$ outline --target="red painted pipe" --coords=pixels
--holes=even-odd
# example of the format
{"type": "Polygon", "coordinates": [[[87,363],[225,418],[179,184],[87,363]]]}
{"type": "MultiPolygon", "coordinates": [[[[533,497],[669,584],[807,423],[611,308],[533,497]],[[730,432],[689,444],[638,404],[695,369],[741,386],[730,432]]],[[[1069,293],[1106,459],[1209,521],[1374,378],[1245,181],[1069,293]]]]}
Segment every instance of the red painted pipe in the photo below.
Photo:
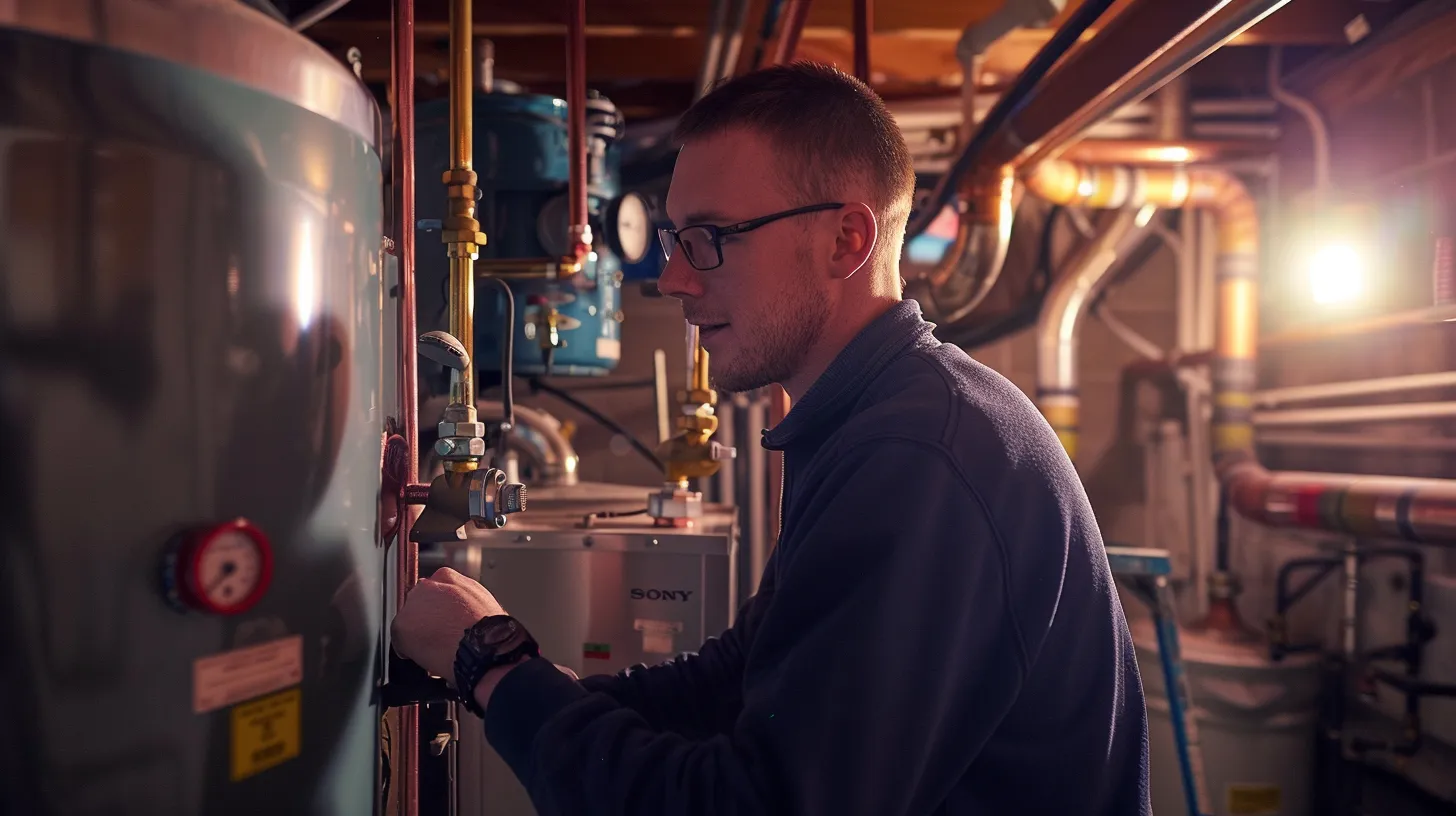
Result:
{"type": "Polygon", "coordinates": [[[567,47],[567,84],[569,172],[570,237],[574,262],[583,263],[591,248],[592,238],[588,221],[586,115],[585,21],[586,0],[568,0],[567,47]]]}
{"type": "Polygon", "coordinates": [[[854,75],[867,85],[871,84],[870,69],[870,49],[873,30],[873,0],[854,0],[854,75]]]}

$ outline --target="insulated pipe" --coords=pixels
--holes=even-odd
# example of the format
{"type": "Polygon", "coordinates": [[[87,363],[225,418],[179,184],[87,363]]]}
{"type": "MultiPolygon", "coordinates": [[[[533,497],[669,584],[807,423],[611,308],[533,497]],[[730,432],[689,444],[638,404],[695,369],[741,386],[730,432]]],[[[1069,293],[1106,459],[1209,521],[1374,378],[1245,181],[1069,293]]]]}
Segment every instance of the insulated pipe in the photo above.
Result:
{"type": "Polygon", "coordinates": [[[1016,179],[1008,166],[992,174],[975,176],[968,180],[961,193],[962,211],[956,239],[939,264],[923,277],[911,282],[911,287],[926,310],[928,319],[948,325],[956,323],[972,312],[989,293],[998,279],[1008,251],[1013,220],[1013,196],[1016,179]]]}
{"type": "Polygon", "coordinates": [[[1254,446],[1253,407],[1256,375],[1259,235],[1256,207],[1246,188],[1233,176],[1221,170],[1078,165],[1063,161],[1047,161],[1030,169],[1024,180],[1032,192],[1057,204],[1120,208],[1150,204],[1168,208],[1188,206],[1208,208],[1217,216],[1217,285],[1213,374],[1213,462],[1224,493],[1239,514],[1269,526],[1315,529],[1366,536],[1398,538],[1420,543],[1456,543],[1456,481],[1448,480],[1269,471],[1258,461],[1254,446]]]}
{"type": "Polygon", "coordinates": [[[1047,295],[1036,327],[1037,349],[1037,375],[1036,404],[1061,441],[1070,458],[1075,459],[1077,451],[1080,400],[1078,395],[1077,360],[1080,330],[1092,305],[1111,280],[1119,262],[1137,249],[1149,234],[1147,218],[1137,210],[1128,208],[1118,212],[1111,223],[1093,240],[1081,248],[1070,265],[1071,271],[1057,280],[1047,295]]]}
{"type": "Polygon", "coordinates": [[[586,124],[586,75],[585,0],[568,0],[567,43],[567,102],[569,166],[569,199],[571,255],[566,261],[578,271],[586,261],[594,241],[588,219],[587,163],[588,155],[586,124]]]}
{"type": "MultiPolygon", "coordinates": [[[[415,201],[414,0],[393,0],[391,20],[392,88],[392,180],[394,199],[394,242],[398,260],[399,288],[398,310],[399,356],[397,363],[399,374],[398,398],[401,431],[407,451],[405,483],[416,480],[419,468],[419,454],[415,261],[415,201]]],[[[395,746],[397,805],[398,816],[418,816],[419,712],[415,705],[398,708],[398,736],[395,746]]],[[[401,501],[395,544],[396,567],[395,608],[400,610],[418,578],[418,544],[411,540],[410,531],[420,508],[401,501]]]]}

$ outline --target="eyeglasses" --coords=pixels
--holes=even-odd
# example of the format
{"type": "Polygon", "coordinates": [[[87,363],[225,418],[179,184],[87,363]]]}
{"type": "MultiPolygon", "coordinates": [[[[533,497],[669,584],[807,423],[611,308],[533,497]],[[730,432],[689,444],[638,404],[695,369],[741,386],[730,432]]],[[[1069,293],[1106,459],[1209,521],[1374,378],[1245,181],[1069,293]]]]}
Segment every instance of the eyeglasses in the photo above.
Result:
{"type": "Polygon", "coordinates": [[[721,239],[725,236],[745,233],[779,220],[798,215],[842,208],[844,203],[823,203],[788,210],[725,226],[707,224],[686,226],[680,229],[660,228],[658,232],[665,257],[670,259],[674,250],[681,245],[690,264],[699,271],[709,271],[723,264],[721,239]]]}

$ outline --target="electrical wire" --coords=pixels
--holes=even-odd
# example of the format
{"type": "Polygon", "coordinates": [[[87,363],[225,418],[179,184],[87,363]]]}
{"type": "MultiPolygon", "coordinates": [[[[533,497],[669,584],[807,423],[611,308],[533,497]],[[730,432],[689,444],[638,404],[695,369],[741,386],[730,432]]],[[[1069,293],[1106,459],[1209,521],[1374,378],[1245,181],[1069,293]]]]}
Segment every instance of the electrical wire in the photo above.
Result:
{"type": "Polygon", "coordinates": [[[505,304],[503,309],[500,340],[501,346],[501,382],[503,414],[506,423],[514,428],[513,391],[513,358],[515,315],[515,304],[513,292],[506,281],[496,277],[485,277],[484,280],[500,289],[504,296],[505,304]]]}
{"type": "Polygon", "coordinates": [[[529,382],[533,393],[546,393],[571,406],[614,433],[623,437],[633,448],[659,470],[663,469],[663,464],[653,451],[620,424],[600,412],[571,393],[543,382],[538,378],[531,378],[529,382]]]}
{"type": "Polygon", "coordinates": [[[923,208],[913,216],[906,232],[906,241],[924,233],[954,196],[956,185],[975,163],[990,141],[1012,116],[1020,112],[1034,97],[1038,86],[1055,65],[1080,39],[1083,33],[1104,14],[1116,0],[1084,0],[1066,22],[1058,28],[1017,77],[1010,89],[1000,97],[968,141],[952,166],[942,177],[923,208]]]}

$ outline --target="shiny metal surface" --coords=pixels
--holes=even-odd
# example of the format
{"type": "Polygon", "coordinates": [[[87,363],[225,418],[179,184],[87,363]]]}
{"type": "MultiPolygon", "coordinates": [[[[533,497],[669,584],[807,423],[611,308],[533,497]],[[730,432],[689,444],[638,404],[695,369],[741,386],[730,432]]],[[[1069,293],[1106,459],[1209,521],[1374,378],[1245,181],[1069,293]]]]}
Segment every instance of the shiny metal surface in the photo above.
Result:
{"type": "MultiPolygon", "coordinates": [[[[681,652],[697,650],[708,637],[720,635],[731,623],[737,600],[733,565],[737,540],[736,517],[729,507],[706,505],[702,522],[692,529],[654,528],[645,515],[596,520],[590,528],[580,526],[584,515],[594,512],[642,509],[648,488],[585,482],[572,487],[531,487],[530,511],[512,519],[509,529],[490,531],[468,530],[469,540],[421,555],[426,571],[446,564],[481,581],[512,615],[523,621],[541,646],[543,656],[584,676],[617,672],[636,663],[660,664],[681,652]]],[[[460,816],[531,816],[535,813],[522,786],[488,744],[477,718],[466,714],[461,724],[459,792],[460,816]]]]}
{"type": "MultiPolygon", "coordinates": [[[[0,732],[0,813],[251,816],[273,813],[365,815],[374,811],[378,713],[370,703],[377,676],[385,557],[377,542],[381,449],[382,178],[378,155],[364,135],[278,97],[200,70],[70,38],[0,26],[0,407],[0,732]],[[233,781],[233,710],[194,711],[196,660],[291,636],[302,637],[298,756],[233,781]],[[158,582],[166,541],[178,528],[243,517],[273,542],[273,583],[255,608],[235,617],[177,613],[165,603],[158,582]]],[[[151,31],[221,48],[217,30],[180,34],[164,11],[185,20],[240,18],[246,30],[254,12],[192,15],[181,3],[91,4],[154,14],[151,31]]],[[[110,43],[142,21],[119,15],[109,20],[110,43]]],[[[276,46],[297,36],[269,23],[276,46]]],[[[18,6],[0,5],[14,21],[18,6]]]]}
{"type": "Polygon", "coordinates": [[[343,125],[378,150],[380,116],[376,103],[356,76],[317,44],[291,32],[287,26],[235,0],[0,0],[0,28],[19,29],[186,65],[267,93],[343,125]]]}

